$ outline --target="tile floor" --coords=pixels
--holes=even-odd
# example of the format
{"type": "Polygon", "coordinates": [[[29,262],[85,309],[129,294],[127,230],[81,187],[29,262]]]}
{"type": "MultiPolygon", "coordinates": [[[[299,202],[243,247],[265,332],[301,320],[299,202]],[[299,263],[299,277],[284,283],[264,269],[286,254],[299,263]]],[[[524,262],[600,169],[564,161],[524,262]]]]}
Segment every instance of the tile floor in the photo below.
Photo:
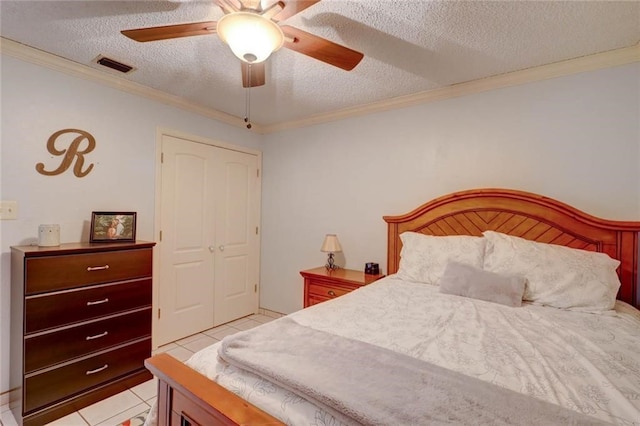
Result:
{"type": "MultiPolygon", "coordinates": [[[[157,385],[155,378],[130,389],[94,404],[48,424],[48,426],[119,426],[125,421],[147,411],[156,399],[157,385]]],[[[246,330],[274,319],[281,315],[269,312],[258,313],[202,332],[160,347],[152,352],[154,354],[165,352],[182,361],[186,361],[193,353],[220,340],[226,336],[242,330],[246,330]]],[[[2,405],[0,415],[0,423],[4,426],[16,426],[17,424],[9,409],[8,405],[2,405]]]]}

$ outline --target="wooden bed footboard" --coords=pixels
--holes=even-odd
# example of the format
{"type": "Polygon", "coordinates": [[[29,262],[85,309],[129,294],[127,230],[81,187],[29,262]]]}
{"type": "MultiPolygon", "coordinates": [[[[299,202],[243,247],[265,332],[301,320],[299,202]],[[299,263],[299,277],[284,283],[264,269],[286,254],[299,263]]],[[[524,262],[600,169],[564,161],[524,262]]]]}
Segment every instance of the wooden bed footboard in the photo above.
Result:
{"type": "Polygon", "coordinates": [[[281,421],[273,417],[169,355],[162,353],[145,360],[145,365],[158,379],[157,417],[159,426],[169,425],[184,426],[235,425],[284,425],[281,421]]]}

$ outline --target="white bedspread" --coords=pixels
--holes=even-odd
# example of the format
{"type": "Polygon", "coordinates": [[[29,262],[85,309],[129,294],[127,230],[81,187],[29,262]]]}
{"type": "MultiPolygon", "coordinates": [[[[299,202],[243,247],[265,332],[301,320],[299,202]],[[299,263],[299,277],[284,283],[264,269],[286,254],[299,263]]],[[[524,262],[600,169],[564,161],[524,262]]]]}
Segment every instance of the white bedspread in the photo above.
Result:
{"type": "MultiPolygon", "coordinates": [[[[609,315],[586,314],[532,305],[513,308],[482,301],[438,293],[438,287],[402,281],[389,277],[342,297],[292,314],[292,318],[303,325],[381,346],[589,415],[619,425],[640,425],[640,312],[621,302],[616,304],[616,312],[609,315]]],[[[249,373],[242,372],[217,359],[218,344],[197,353],[188,361],[189,365],[290,425],[338,425],[337,420],[298,397],[249,373]]]]}

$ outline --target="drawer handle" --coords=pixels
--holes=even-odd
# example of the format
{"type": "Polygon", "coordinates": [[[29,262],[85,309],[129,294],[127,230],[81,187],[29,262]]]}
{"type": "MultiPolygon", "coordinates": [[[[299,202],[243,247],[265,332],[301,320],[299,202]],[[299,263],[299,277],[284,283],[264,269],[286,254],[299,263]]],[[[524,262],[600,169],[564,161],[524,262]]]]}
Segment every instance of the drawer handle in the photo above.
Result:
{"type": "Polygon", "coordinates": [[[88,307],[89,306],[96,305],[106,303],[110,300],[108,298],[104,298],[104,299],[96,301],[90,301],[86,303],[88,307]]]}
{"type": "Polygon", "coordinates": [[[99,368],[92,370],[90,370],[86,371],[86,375],[89,375],[97,373],[102,371],[108,368],[108,364],[105,364],[105,365],[99,368]]]}
{"type": "Polygon", "coordinates": [[[336,294],[333,290],[329,290],[328,293],[329,296],[335,297],[336,295],[336,294]]]}
{"type": "Polygon", "coordinates": [[[97,339],[108,335],[108,331],[103,331],[105,332],[95,335],[91,336],[87,336],[86,338],[87,342],[89,340],[97,339]]]}
{"type": "Polygon", "coordinates": [[[109,269],[109,265],[107,264],[108,265],[92,267],[87,267],[87,271],[92,271],[105,270],[109,269]]]}

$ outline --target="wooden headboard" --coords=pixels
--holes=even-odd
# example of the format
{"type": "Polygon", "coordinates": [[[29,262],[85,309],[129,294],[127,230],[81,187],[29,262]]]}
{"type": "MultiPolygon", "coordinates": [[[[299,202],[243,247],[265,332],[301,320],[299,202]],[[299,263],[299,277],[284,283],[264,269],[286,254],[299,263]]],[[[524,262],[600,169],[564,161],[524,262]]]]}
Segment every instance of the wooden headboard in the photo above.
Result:
{"type": "Polygon", "coordinates": [[[640,229],[640,222],[606,220],[592,216],[563,203],[543,196],[521,191],[501,189],[474,189],[443,196],[428,202],[406,214],[398,216],[385,216],[384,220],[388,223],[388,274],[397,273],[402,245],[399,235],[406,231],[410,231],[439,236],[454,235],[481,235],[483,231],[490,230],[541,242],[606,253],[611,257],[622,261],[618,271],[621,283],[618,299],[640,308],[640,293],[638,281],[638,233],[640,229]]]}

